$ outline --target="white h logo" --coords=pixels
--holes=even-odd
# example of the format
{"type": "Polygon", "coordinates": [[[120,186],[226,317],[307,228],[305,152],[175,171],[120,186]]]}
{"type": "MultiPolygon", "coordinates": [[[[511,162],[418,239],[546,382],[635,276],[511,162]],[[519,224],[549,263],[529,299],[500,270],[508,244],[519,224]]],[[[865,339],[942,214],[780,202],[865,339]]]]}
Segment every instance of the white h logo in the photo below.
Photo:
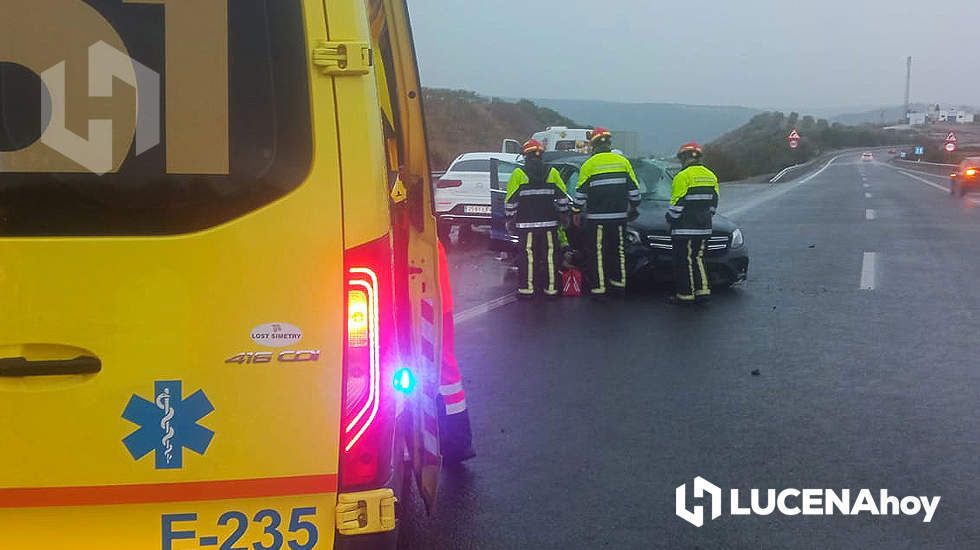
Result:
{"type": "MultiPolygon", "coordinates": [[[[687,495],[686,484],[682,484],[675,489],[675,509],[676,515],[695,526],[700,528],[704,523],[704,507],[700,505],[694,506],[692,510],[687,510],[687,495]]],[[[711,520],[717,519],[721,514],[722,505],[721,500],[722,494],[720,488],[699,476],[694,478],[694,489],[693,494],[694,498],[704,498],[706,494],[711,496],[711,520]]]]}

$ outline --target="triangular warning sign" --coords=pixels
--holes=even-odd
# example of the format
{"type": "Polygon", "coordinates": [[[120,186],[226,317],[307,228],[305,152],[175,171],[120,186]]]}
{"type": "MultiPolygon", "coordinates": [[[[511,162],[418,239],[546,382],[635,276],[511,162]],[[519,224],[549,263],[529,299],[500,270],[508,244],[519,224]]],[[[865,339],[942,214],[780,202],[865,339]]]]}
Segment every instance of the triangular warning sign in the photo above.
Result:
{"type": "Polygon", "coordinates": [[[950,132],[947,137],[945,141],[950,143],[954,143],[957,142],[957,139],[954,133],[955,132],[950,132]]]}
{"type": "Polygon", "coordinates": [[[790,140],[799,140],[801,139],[800,135],[796,129],[793,129],[789,135],[788,138],[790,140]]]}
{"type": "Polygon", "coordinates": [[[393,186],[390,196],[392,201],[397,204],[403,202],[407,199],[407,191],[405,186],[399,177],[397,178],[393,186]]]}

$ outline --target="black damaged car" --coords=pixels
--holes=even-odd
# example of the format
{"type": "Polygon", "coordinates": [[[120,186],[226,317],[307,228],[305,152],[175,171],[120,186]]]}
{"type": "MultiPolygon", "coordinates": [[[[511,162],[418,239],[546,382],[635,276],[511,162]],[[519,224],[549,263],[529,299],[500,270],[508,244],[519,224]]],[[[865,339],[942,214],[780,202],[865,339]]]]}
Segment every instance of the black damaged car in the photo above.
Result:
{"type": "MultiPolygon", "coordinates": [[[[661,161],[649,159],[630,159],[640,183],[644,201],[639,209],[639,216],[628,224],[626,249],[628,275],[634,281],[657,282],[669,282],[673,280],[671,235],[664,215],[669,205],[672,177],[680,168],[661,161]]],[[[713,234],[708,242],[705,259],[712,285],[716,288],[729,287],[747,279],[749,260],[743,232],[733,221],[720,214],[713,219],[713,234]]],[[[516,165],[495,160],[491,165],[492,220],[490,243],[492,249],[517,255],[517,236],[506,231],[505,200],[507,181],[516,165]]],[[[577,154],[547,153],[544,162],[558,170],[571,192],[578,180],[578,172],[589,156],[577,154]]],[[[568,236],[572,250],[584,248],[583,236],[571,227],[568,236]]]]}

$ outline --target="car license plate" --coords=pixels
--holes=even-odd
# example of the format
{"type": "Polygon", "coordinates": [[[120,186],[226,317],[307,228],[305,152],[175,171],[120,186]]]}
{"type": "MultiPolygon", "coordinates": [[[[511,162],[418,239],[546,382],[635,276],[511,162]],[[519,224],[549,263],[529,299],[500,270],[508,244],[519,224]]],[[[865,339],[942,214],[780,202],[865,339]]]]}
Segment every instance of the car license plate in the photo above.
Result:
{"type": "Polygon", "coordinates": [[[491,214],[491,206],[464,206],[464,214],[491,214]]]}

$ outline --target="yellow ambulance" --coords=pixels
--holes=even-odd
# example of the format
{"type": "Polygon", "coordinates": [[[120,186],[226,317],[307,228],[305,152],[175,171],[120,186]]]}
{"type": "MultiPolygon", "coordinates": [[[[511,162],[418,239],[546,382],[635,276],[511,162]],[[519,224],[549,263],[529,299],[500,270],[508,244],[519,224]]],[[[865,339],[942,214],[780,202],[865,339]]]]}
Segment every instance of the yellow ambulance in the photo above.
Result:
{"type": "Polygon", "coordinates": [[[405,0],[0,0],[0,546],[3,550],[66,549],[206,549],[305,550],[393,545],[398,493],[414,478],[427,504],[433,500],[440,462],[434,416],[441,328],[435,230],[417,69],[405,0]]]}

